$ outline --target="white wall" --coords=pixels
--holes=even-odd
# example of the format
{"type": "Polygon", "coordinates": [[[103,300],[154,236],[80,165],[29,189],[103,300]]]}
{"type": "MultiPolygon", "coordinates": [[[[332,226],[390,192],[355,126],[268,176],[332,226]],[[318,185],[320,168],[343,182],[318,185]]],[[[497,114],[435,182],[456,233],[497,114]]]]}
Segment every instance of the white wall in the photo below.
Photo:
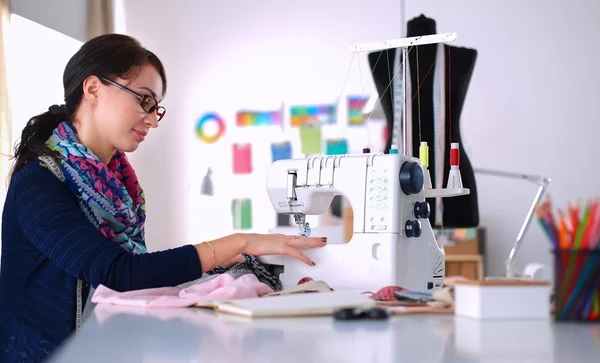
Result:
{"type": "Polygon", "coordinates": [[[50,105],[64,103],[63,78],[64,69],[71,56],[78,51],[83,43],[64,34],[17,15],[12,14],[6,42],[8,84],[10,95],[12,122],[12,140],[13,144],[20,141],[21,132],[29,119],[36,115],[47,111],[50,105]]]}
{"type": "Polygon", "coordinates": [[[13,13],[23,17],[75,39],[81,41],[85,41],[87,37],[87,30],[86,26],[87,16],[87,0],[11,0],[11,9],[13,13]]]}
{"type": "MultiPolygon", "coordinates": [[[[597,86],[600,82],[597,61],[600,57],[600,42],[595,38],[600,30],[600,4],[593,0],[560,1],[528,0],[493,1],[459,0],[450,1],[408,0],[406,4],[406,21],[422,13],[436,20],[438,32],[456,31],[459,35],[455,45],[473,48],[479,52],[477,62],[461,120],[464,147],[475,167],[490,168],[544,175],[553,178],[549,190],[556,206],[564,206],[567,201],[583,200],[599,194],[600,170],[593,161],[599,152],[600,118],[596,108],[600,94],[597,86]]],[[[481,225],[488,229],[487,262],[492,274],[503,274],[503,265],[536,192],[536,187],[523,181],[500,179],[488,176],[477,176],[481,218],[481,225]]],[[[516,266],[520,268],[532,261],[551,263],[550,246],[535,219],[526,237],[516,266]]]]}
{"type": "MultiPolygon", "coordinates": [[[[176,2],[133,0],[125,4],[127,30],[156,52],[166,64],[170,85],[167,101],[168,117],[132,158],[145,186],[149,203],[148,241],[152,249],[160,249],[200,240],[230,232],[229,199],[248,186],[256,196],[264,192],[264,181],[258,177],[268,166],[268,142],[255,153],[255,169],[260,161],[260,173],[252,177],[230,177],[229,142],[256,137],[267,139],[281,137],[277,130],[251,130],[229,134],[228,139],[207,148],[194,139],[193,129],[196,118],[206,111],[218,111],[231,121],[237,108],[276,107],[281,102],[322,101],[339,95],[351,56],[346,52],[349,43],[395,38],[402,32],[400,2],[388,0],[351,5],[345,1],[308,1],[294,5],[273,0],[229,2],[227,7],[216,1],[176,2]],[[215,203],[222,209],[208,221],[188,212],[188,190],[191,181],[198,182],[208,164],[217,169],[217,178],[231,182],[230,192],[215,203]]],[[[592,107],[600,96],[595,88],[600,76],[594,66],[600,54],[600,44],[592,36],[598,32],[599,7],[592,1],[575,1],[552,6],[543,0],[482,2],[473,0],[446,2],[427,0],[406,1],[406,21],[422,13],[437,20],[438,32],[457,31],[460,38],[453,44],[478,49],[479,55],[461,121],[465,148],[475,166],[546,175],[553,178],[550,190],[556,205],[561,206],[569,201],[598,194],[597,180],[600,174],[591,159],[600,149],[595,141],[600,129],[597,113],[592,107]]],[[[488,229],[487,262],[491,274],[503,274],[503,265],[537,188],[524,182],[478,176],[481,224],[488,229]]],[[[517,267],[532,261],[550,262],[549,245],[535,220],[525,239],[517,267]]],[[[356,69],[349,81],[350,89],[359,90],[360,78],[356,69]]],[[[262,232],[272,220],[269,214],[257,227],[262,232]]],[[[270,211],[267,198],[262,200],[259,211],[270,211]]],[[[371,85],[363,62],[363,81],[371,85]]],[[[255,222],[264,216],[255,210],[255,222]]]]}
{"type": "MultiPolygon", "coordinates": [[[[143,44],[156,52],[164,62],[168,73],[169,89],[165,104],[168,114],[157,130],[153,130],[138,152],[130,157],[142,181],[149,204],[148,243],[151,250],[162,249],[232,233],[230,202],[233,197],[253,197],[254,231],[264,233],[275,225],[275,217],[266,192],[266,172],[271,160],[269,144],[295,132],[287,129],[285,134],[278,128],[261,128],[234,130],[234,114],[240,108],[279,108],[282,102],[334,102],[340,94],[352,59],[349,44],[400,37],[400,2],[388,0],[352,5],[346,1],[305,1],[301,4],[271,0],[229,2],[227,6],[218,1],[186,2],[146,1],[135,0],[124,3],[127,32],[141,40],[143,44]],[[207,111],[217,111],[228,120],[228,135],[218,143],[207,146],[196,139],[194,129],[197,118],[207,111]],[[253,147],[255,173],[247,176],[231,175],[230,142],[255,140],[253,147]],[[208,164],[214,169],[218,197],[212,202],[199,199],[197,187],[208,164]]],[[[379,147],[382,121],[369,123],[369,135],[362,129],[339,127],[323,128],[328,138],[343,136],[363,141],[349,145],[351,149],[360,151],[370,138],[375,148],[379,147]]],[[[367,93],[374,90],[364,54],[359,67],[358,58],[354,60],[344,93],[367,93]]]]}

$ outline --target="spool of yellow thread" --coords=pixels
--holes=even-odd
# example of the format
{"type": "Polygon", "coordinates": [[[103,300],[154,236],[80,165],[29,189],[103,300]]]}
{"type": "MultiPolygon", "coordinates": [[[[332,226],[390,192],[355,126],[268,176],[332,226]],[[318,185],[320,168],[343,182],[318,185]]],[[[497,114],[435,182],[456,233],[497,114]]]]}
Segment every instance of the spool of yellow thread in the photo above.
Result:
{"type": "Polygon", "coordinates": [[[428,162],[429,158],[428,153],[428,149],[427,142],[421,142],[419,150],[419,157],[423,167],[426,168],[428,168],[428,162]]]}

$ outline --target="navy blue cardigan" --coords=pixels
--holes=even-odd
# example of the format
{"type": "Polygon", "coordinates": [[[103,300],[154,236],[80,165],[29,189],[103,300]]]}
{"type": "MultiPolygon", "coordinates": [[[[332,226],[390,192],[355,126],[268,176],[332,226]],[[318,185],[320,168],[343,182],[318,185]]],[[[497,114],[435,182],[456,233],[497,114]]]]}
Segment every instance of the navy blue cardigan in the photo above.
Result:
{"type": "Polygon", "coordinates": [[[37,162],[28,164],[11,178],[2,216],[2,251],[0,269],[0,361],[40,361],[55,350],[75,329],[77,278],[84,282],[83,303],[87,299],[90,285],[95,287],[100,284],[118,291],[122,291],[178,285],[201,277],[202,270],[196,249],[192,245],[141,255],[132,255],[100,233],[81,211],[74,196],[65,184],[37,162]]]}

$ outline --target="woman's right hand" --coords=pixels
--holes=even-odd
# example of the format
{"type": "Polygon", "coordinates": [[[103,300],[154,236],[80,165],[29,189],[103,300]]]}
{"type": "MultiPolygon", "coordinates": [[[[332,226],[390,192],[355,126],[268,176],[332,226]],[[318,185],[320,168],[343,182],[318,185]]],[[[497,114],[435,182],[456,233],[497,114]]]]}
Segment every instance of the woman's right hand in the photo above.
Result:
{"type": "Polygon", "coordinates": [[[314,237],[292,236],[280,234],[253,234],[237,233],[209,242],[195,245],[203,268],[203,272],[207,272],[217,266],[231,265],[239,261],[243,261],[242,255],[243,253],[256,256],[273,255],[287,255],[298,259],[311,266],[316,264],[299,250],[305,248],[324,247],[327,243],[326,237],[314,237]]]}
{"type": "Polygon", "coordinates": [[[271,255],[285,255],[297,258],[309,265],[313,266],[316,264],[298,249],[307,248],[324,247],[327,243],[327,237],[308,237],[279,234],[242,234],[241,237],[245,240],[246,244],[245,253],[256,256],[271,255]]]}

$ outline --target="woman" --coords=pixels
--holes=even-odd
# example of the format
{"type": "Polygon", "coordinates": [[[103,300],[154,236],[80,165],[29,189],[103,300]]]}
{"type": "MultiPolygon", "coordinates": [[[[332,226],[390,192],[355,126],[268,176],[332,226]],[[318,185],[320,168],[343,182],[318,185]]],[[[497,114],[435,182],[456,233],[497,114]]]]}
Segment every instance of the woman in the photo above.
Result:
{"type": "Polygon", "coordinates": [[[310,265],[315,265],[298,248],[325,246],[325,239],[275,235],[235,234],[215,240],[147,254],[144,239],[145,206],[143,192],[124,152],[133,152],[165,115],[165,109],[160,103],[166,92],[167,83],[163,66],[158,58],[132,38],[124,35],[111,34],[98,37],[84,44],[68,63],[63,76],[65,106],[53,106],[46,112],[32,118],[22,132],[21,141],[15,150],[15,161],[3,213],[2,226],[2,255],[0,279],[0,361],[40,361],[52,352],[76,327],[76,318],[81,305],[77,303],[79,288],[83,302],[87,299],[90,286],[104,285],[114,290],[121,291],[177,285],[194,280],[218,266],[230,265],[245,255],[283,254],[293,256],[310,265]]]}

